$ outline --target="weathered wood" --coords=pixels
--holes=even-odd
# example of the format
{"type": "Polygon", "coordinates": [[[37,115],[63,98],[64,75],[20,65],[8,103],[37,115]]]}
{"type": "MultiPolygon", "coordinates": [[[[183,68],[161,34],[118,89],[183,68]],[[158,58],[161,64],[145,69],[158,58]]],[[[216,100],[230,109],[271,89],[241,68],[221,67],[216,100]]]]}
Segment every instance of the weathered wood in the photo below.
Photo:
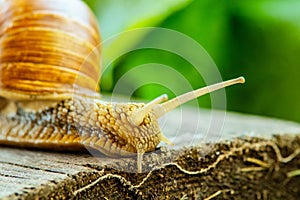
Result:
{"type": "Polygon", "coordinates": [[[156,198],[160,199],[185,197],[193,199],[218,196],[224,198],[260,197],[260,199],[274,197],[291,199],[300,194],[299,189],[295,185],[300,183],[298,177],[286,178],[286,174],[292,170],[296,170],[299,165],[300,141],[300,125],[296,123],[268,118],[232,113],[227,113],[225,120],[223,122],[224,113],[220,111],[214,111],[214,118],[212,112],[207,110],[194,110],[187,107],[181,111],[177,110],[167,115],[165,119],[161,121],[165,134],[177,145],[171,150],[164,147],[152,153],[145,155],[143,166],[144,173],[136,175],[136,158],[125,158],[113,159],[102,156],[98,157],[88,154],[68,153],[21,149],[5,147],[0,147],[0,199],[15,199],[20,198],[28,199],[43,198],[68,199],[72,198],[79,199],[91,199],[106,198],[111,199],[156,198]],[[282,192],[276,196],[275,191],[283,185],[275,180],[286,180],[286,185],[282,188],[282,192]],[[272,181],[272,190],[266,186],[259,188],[254,187],[260,183],[268,185],[267,181],[272,181]],[[288,132],[291,136],[272,138],[272,134],[283,134],[288,132]],[[288,161],[281,158],[289,155],[295,156],[288,161]],[[249,139],[234,139],[245,135],[249,139]],[[237,189],[244,184],[245,188],[237,189]]]}

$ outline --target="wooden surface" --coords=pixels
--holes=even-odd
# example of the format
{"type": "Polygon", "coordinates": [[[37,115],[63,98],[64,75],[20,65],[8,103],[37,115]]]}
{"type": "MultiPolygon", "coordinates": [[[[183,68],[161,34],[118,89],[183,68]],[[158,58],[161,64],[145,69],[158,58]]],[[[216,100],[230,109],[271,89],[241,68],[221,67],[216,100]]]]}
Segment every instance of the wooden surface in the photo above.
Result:
{"type": "MultiPolygon", "coordinates": [[[[271,138],[273,134],[285,134],[298,135],[300,132],[300,125],[296,123],[280,120],[241,114],[231,113],[224,113],[220,111],[196,110],[186,107],[182,110],[177,110],[170,113],[160,122],[164,132],[176,145],[172,151],[164,147],[157,151],[145,156],[144,173],[138,176],[134,172],[136,163],[134,158],[127,158],[113,159],[102,156],[96,157],[87,153],[72,153],[54,152],[33,150],[4,147],[0,147],[0,199],[17,199],[17,198],[32,199],[39,197],[63,199],[76,198],[74,199],[90,198],[97,193],[97,185],[103,180],[118,179],[123,184],[125,189],[133,189],[126,191],[128,196],[131,190],[133,197],[138,190],[132,190],[137,187],[144,180],[146,176],[150,177],[153,170],[159,170],[159,166],[164,166],[165,163],[170,163],[178,159],[182,152],[194,149],[193,146],[199,147],[200,144],[209,142],[217,144],[225,140],[233,140],[238,137],[244,136],[265,138],[267,140],[271,138]],[[125,178],[129,174],[134,174],[135,180],[135,186],[125,178]],[[110,173],[104,173],[107,168],[110,173]],[[84,193],[85,196],[79,196],[84,193]]],[[[104,187],[100,189],[103,193],[107,188],[121,195],[122,191],[114,190],[110,187],[104,187]]],[[[206,149],[208,154],[212,149],[206,149]]],[[[111,194],[112,198],[118,196],[111,194]]],[[[163,172],[160,176],[164,176],[163,172]]]]}

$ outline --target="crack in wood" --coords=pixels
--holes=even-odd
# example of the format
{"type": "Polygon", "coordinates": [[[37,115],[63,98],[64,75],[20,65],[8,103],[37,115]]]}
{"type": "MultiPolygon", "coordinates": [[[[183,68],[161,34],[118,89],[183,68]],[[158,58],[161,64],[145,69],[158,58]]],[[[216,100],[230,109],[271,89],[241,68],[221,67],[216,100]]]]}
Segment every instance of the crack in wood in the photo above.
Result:
{"type": "Polygon", "coordinates": [[[0,176],[14,178],[23,179],[27,179],[27,178],[19,176],[11,175],[0,173],[0,176]]]}
{"type": "Polygon", "coordinates": [[[67,175],[66,173],[58,171],[48,169],[36,167],[25,165],[14,163],[2,161],[0,161],[0,163],[11,165],[20,167],[29,169],[38,170],[44,171],[47,172],[55,173],[60,174],[67,175]]]}

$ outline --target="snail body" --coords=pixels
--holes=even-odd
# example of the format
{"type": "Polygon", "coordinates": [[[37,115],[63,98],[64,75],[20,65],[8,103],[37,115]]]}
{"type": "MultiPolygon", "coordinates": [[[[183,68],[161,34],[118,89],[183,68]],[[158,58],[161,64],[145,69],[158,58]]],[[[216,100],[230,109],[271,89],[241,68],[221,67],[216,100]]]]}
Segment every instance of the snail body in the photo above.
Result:
{"type": "Polygon", "coordinates": [[[98,47],[101,41],[96,19],[87,6],[79,0],[37,0],[33,1],[15,0],[0,0],[0,144],[15,146],[36,147],[41,148],[79,150],[85,148],[93,148],[111,157],[138,155],[137,164],[139,173],[142,169],[142,154],[153,151],[161,141],[172,144],[161,132],[157,120],[161,116],[183,103],[212,91],[234,84],[244,82],[243,78],[234,79],[196,90],[165,102],[168,96],[163,95],[146,104],[140,103],[119,103],[105,102],[100,99],[98,83],[98,77],[100,77],[100,64],[101,52],[98,47]]]}
{"type": "MultiPolygon", "coordinates": [[[[144,104],[113,104],[85,97],[75,96],[75,98],[63,100],[38,110],[33,111],[32,109],[28,110],[22,103],[12,103],[5,108],[15,107],[16,109],[14,113],[1,116],[1,126],[0,143],[23,146],[77,150],[82,149],[86,147],[96,149],[109,156],[120,156],[118,155],[129,156],[135,154],[137,151],[136,147],[142,137],[143,142],[141,151],[147,152],[153,151],[160,141],[159,138],[159,128],[157,123],[150,123],[144,126],[133,127],[128,120],[130,113],[134,110],[142,106],[144,104]]],[[[153,118],[150,114],[145,120],[145,124],[153,118]]]]}

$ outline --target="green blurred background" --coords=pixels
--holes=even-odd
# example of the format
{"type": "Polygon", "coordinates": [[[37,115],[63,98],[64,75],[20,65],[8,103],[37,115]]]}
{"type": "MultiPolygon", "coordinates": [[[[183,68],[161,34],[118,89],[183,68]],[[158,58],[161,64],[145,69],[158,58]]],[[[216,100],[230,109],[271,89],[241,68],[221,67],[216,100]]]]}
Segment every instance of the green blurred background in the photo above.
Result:
{"type": "MultiPolygon", "coordinates": [[[[246,79],[246,84],[242,86],[236,86],[226,89],[227,101],[227,110],[276,117],[300,122],[300,93],[299,89],[300,81],[300,0],[294,0],[226,0],[196,0],[192,1],[182,0],[126,0],[122,1],[116,0],[85,0],[95,13],[99,21],[100,31],[104,40],[123,31],[141,27],[162,27],[178,31],[192,38],[202,45],[213,59],[217,66],[224,80],[243,75],[246,79]]],[[[204,81],[193,77],[194,71],[188,62],[172,53],[153,49],[145,49],[131,52],[121,56],[111,64],[110,70],[106,70],[102,77],[101,84],[101,92],[111,92],[120,77],[134,67],[149,63],[160,63],[172,67],[181,73],[195,89],[205,85],[204,81]]],[[[167,88],[154,84],[149,84],[137,89],[133,95],[138,98],[151,99],[163,93],[168,93],[170,97],[175,96],[173,92],[167,88]]],[[[167,78],[164,74],[156,73],[138,74],[129,78],[128,87],[134,82],[141,80],[148,76],[158,78],[167,78]]],[[[199,98],[200,107],[210,107],[210,100],[208,96],[199,98]]],[[[134,38],[129,41],[130,45],[136,45],[147,40],[147,36],[134,38]]],[[[113,47],[115,51],[128,47],[122,43],[117,47],[113,47]]],[[[181,84],[171,79],[175,87],[182,88],[181,84]]],[[[187,47],[183,47],[188,53],[194,50],[187,47]]],[[[182,92],[188,91],[183,88],[182,92]]]]}

